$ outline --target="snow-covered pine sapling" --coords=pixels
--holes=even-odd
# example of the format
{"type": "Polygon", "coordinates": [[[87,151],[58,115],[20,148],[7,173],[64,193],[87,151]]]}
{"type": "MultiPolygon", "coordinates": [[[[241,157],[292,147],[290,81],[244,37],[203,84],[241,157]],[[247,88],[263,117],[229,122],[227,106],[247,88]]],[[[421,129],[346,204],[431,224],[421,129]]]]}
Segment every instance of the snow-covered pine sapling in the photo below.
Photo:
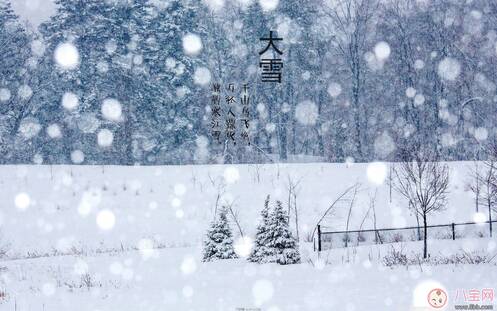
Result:
{"type": "Polygon", "coordinates": [[[274,249],[269,247],[270,238],[271,236],[269,231],[270,219],[270,208],[269,204],[270,200],[270,196],[268,195],[265,201],[264,206],[261,212],[261,216],[257,228],[253,249],[251,254],[248,258],[249,261],[259,263],[272,262],[275,254],[274,249]]]}
{"type": "Polygon", "coordinates": [[[281,201],[277,201],[274,209],[270,216],[270,222],[269,226],[270,236],[270,242],[268,246],[273,249],[275,253],[274,258],[271,262],[275,262],[282,265],[291,264],[296,264],[301,262],[299,249],[297,241],[292,234],[289,228],[288,216],[284,211],[281,201]]]}
{"type": "Polygon", "coordinates": [[[207,232],[204,242],[203,255],[203,261],[207,262],[219,259],[232,259],[237,257],[234,250],[233,241],[233,235],[227,217],[227,209],[224,207],[219,210],[218,216],[214,222],[212,222],[211,226],[207,232]]]}

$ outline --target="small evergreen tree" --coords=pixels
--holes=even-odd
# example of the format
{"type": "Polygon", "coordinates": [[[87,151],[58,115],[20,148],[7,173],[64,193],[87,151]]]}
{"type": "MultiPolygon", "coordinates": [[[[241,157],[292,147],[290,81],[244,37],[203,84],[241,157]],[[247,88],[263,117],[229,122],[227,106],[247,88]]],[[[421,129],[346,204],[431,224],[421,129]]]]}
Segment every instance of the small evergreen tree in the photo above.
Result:
{"type": "Polygon", "coordinates": [[[212,223],[210,228],[207,233],[206,238],[204,241],[203,257],[203,261],[207,262],[218,259],[230,259],[237,258],[237,254],[236,256],[233,245],[233,237],[231,229],[228,222],[227,215],[227,210],[224,206],[218,215],[218,218],[212,223]]]}
{"type": "Polygon", "coordinates": [[[271,235],[270,242],[268,246],[273,249],[274,255],[269,262],[275,262],[282,265],[300,263],[300,255],[297,241],[293,236],[289,228],[288,216],[285,213],[281,202],[277,201],[274,209],[270,216],[269,230],[271,235]]]}
{"type": "Polygon", "coordinates": [[[264,207],[261,212],[261,217],[260,222],[257,228],[257,231],[254,243],[254,247],[252,252],[248,259],[249,261],[254,262],[260,263],[269,262],[273,258],[275,253],[273,249],[268,246],[270,240],[269,223],[270,210],[269,205],[270,196],[268,195],[265,201],[264,207]]]}

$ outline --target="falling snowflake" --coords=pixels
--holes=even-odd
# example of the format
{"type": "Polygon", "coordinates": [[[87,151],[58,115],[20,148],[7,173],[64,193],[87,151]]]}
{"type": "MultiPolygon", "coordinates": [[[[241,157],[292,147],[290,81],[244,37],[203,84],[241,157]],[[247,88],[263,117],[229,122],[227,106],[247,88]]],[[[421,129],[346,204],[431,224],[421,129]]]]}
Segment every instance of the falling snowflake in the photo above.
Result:
{"type": "Polygon", "coordinates": [[[179,196],[183,196],[186,192],[186,188],[184,184],[176,184],[174,187],[174,191],[175,195],[179,196]]]}
{"type": "Polygon", "coordinates": [[[203,47],[201,39],[198,35],[189,33],[191,34],[189,34],[185,35],[182,40],[183,47],[185,54],[192,56],[194,56],[198,55],[201,51],[203,47]]]}
{"type": "Polygon", "coordinates": [[[109,210],[106,209],[101,211],[97,214],[96,220],[97,226],[103,230],[110,230],[114,227],[115,223],[115,216],[113,212],[109,210]]]}
{"type": "Polygon", "coordinates": [[[184,297],[187,298],[191,298],[193,296],[194,292],[194,291],[192,287],[187,285],[188,286],[183,287],[182,292],[184,297]]]}
{"type": "Polygon", "coordinates": [[[143,64],[143,56],[141,55],[135,55],[133,58],[133,64],[139,66],[143,64]]]}
{"type": "Polygon", "coordinates": [[[223,176],[226,182],[226,183],[231,184],[237,182],[240,178],[240,174],[238,168],[232,166],[225,168],[223,176]]]}
{"type": "Polygon", "coordinates": [[[392,138],[388,133],[387,131],[384,131],[381,135],[376,138],[374,142],[374,147],[376,154],[383,158],[387,157],[388,156],[394,151],[396,147],[394,142],[392,138]]]}
{"type": "Polygon", "coordinates": [[[408,98],[412,98],[415,97],[416,93],[416,89],[415,89],[412,87],[408,87],[406,90],[406,95],[408,98]]]}
{"type": "Polygon", "coordinates": [[[375,45],[374,50],[375,55],[378,60],[383,61],[387,59],[390,56],[391,52],[390,46],[385,42],[380,42],[375,45]]]}
{"type": "Polygon", "coordinates": [[[30,139],[34,137],[39,133],[42,128],[42,127],[39,122],[35,118],[29,117],[27,118],[22,120],[19,129],[20,134],[26,139],[30,139]]]}
{"type": "Polygon", "coordinates": [[[43,156],[41,154],[37,153],[33,156],[33,163],[39,165],[43,164],[43,156]]]}
{"type": "Polygon", "coordinates": [[[347,157],[345,160],[346,167],[348,168],[353,166],[355,162],[355,159],[352,157],[347,157]]]}
{"type": "Polygon", "coordinates": [[[178,219],[182,219],[184,216],[184,211],[182,209],[178,209],[177,211],[176,209],[175,215],[178,219]]]}
{"type": "Polygon", "coordinates": [[[56,291],[56,287],[54,283],[51,282],[43,284],[42,289],[42,293],[46,296],[52,296],[54,295],[56,291]]]}
{"type": "Polygon", "coordinates": [[[56,62],[62,69],[67,70],[72,70],[77,68],[79,64],[80,60],[79,53],[75,45],[71,43],[63,43],[58,46],[55,51],[54,57],[56,62]]]}
{"type": "Polygon", "coordinates": [[[101,109],[102,114],[104,118],[110,121],[121,121],[122,119],[122,107],[119,101],[115,99],[105,99],[103,102],[101,109]]]}
{"type": "Polygon", "coordinates": [[[124,268],[122,263],[118,262],[114,262],[109,266],[109,270],[112,274],[117,275],[121,275],[123,272],[124,268]]]}
{"type": "Polygon", "coordinates": [[[241,237],[235,242],[234,247],[235,252],[239,257],[243,258],[247,257],[251,254],[254,244],[253,240],[249,237],[241,237]]]}
{"type": "Polygon", "coordinates": [[[26,209],[31,205],[31,201],[30,196],[26,193],[23,192],[16,195],[14,202],[17,208],[21,210],[25,210],[26,209]]]}
{"type": "Polygon", "coordinates": [[[83,114],[79,116],[76,120],[77,127],[84,133],[87,134],[93,133],[100,127],[101,123],[99,119],[97,119],[93,113],[86,113],[88,114],[83,114]]]}
{"type": "Polygon", "coordinates": [[[420,70],[424,68],[425,64],[423,60],[418,59],[418,60],[415,61],[414,65],[415,69],[420,70]]]}
{"type": "Polygon", "coordinates": [[[57,139],[62,137],[62,133],[59,125],[57,124],[52,124],[48,126],[46,131],[47,131],[48,136],[53,139],[57,139]]]}
{"type": "Polygon", "coordinates": [[[79,100],[77,95],[73,93],[69,92],[67,92],[63,95],[62,100],[62,106],[66,109],[70,111],[74,110],[78,107],[79,103],[79,100]]]}
{"type": "Polygon", "coordinates": [[[461,67],[460,63],[456,59],[448,57],[446,57],[439,63],[438,68],[438,73],[441,78],[446,80],[453,81],[459,76],[461,71],[461,67]]]}
{"type": "Polygon", "coordinates": [[[217,11],[221,10],[224,6],[225,4],[225,0],[203,0],[204,3],[213,11],[217,11]]]}
{"type": "Polygon", "coordinates": [[[4,102],[8,101],[11,97],[11,93],[9,89],[5,88],[1,88],[0,91],[0,102],[4,102]]]}
{"type": "Polygon", "coordinates": [[[109,67],[108,63],[104,61],[101,61],[97,63],[96,67],[98,71],[98,72],[103,73],[104,73],[108,72],[109,68],[109,67]]]}
{"type": "Polygon", "coordinates": [[[80,164],[84,162],[85,157],[83,152],[80,150],[74,150],[71,154],[71,161],[76,164],[80,164]]]}
{"type": "Polygon", "coordinates": [[[197,264],[195,258],[191,256],[188,256],[183,259],[183,260],[180,268],[183,274],[187,275],[191,274],[195,272],[197,268],[197,264]]]}
{"type": "Polygon", "coordinates": [[[42,40],[33,40],[31,44],[31,51],[34,56],[41,57],[45,53],[46,47],[42,40]]]}
{"type": "Polygon", "coordinates": [[[97,208],[100,203],[101,203],[102,197],[101,191],[98,189],[91,189],[89,190],[84,192],[78,206],[78,213],[83,217],[87,216],[91,213],[93,209],[97,208]]]}
{"type": "Polygon", "coordinates": [[[480,212],[473,214],[473,221],[476,223],[480,223],[478,224],[485,223],[487,221],[487,217],[484,213],[480,212]]]}
{"type": "Polygon", "coordinates": [[[267,12],[275,10],[278,6],[279,4],[279,0],[259,0],[259,3],[263,11],[267,12]]]}
{"type": "Polygon", "coordinates": [[[443,147],[450,147],[456,144],[457,142],[457,141],[452,134],[453,133],[448,132],[447,133],[443,133],[441,136],[440,141],[443,147]]]}
{"type": "Polygon", "coordinates": [[[209,142],[208,138],[204,136],[198,136],[195,142],[196,142],[195,159],[201,163],[203,163],[208,160],[209,154],[209,149],[208,151],[209,142]]]}
{"type": "Polygon", "coordinates": [[[475,138],[479,141],[483,141],[487,139],[488,137],[488,130],[485,128],[483,127],[479,127],[474,130],[474,134],[475,138]]]}
{"type": "Polygon", "coordinates": [[[275,124],[271,122],[266,124],[265,129],[268,133],[274,133],[276,130],[276,124],[275,124]]]}
{"type": "Polygon", "coordinates": [[[414,104],[417,108],[418,107],[424,104],[425,100],[425,99],[424,95],[420,94],[416,94],[414,98],[414,104]]]}
{"type": "Polygon", "coordinates": [[[116,52],[118,47],[116,41],[114,40],[109,40],[105,45],[105,49],[107,53],[107,54],[111,55],[115,53],[116,52]]]}
{"type": "Polygon", "coordinates": [[[211,80],[211,73],[208,68],[203,67],[199,67],[201,68],[197,68],[194,73],[194,83],[199,85],[201,86],[205,86],[209,84],[211,80]]]}
{"type": "Polygon", "coordinates": [[[374,163],[370,163],[367,167],[367,177],[369,182],[375,185],[379,186],[383,184],[387,176],[387,174],[388,168],[386,164],[382,162],[372,162],[374,163]]]}
{"type": "Polygon", "coordinates": [[[314,102],[307,100],[297,104],[295,111],[295,117],[298,122],[303,125],[314,125],[317,121],[319,115],[318,114],[318,108],[317,106],[314,102]]]}
{"type": "Polygon", "coordinates": [[[28,100],[33,94],[33,92],[30,86],[28,85],[23,85],[19,87],[18,92],[18,96],[23,100],[28,100]]]}
{"type": "Polygon", "coordinates": [[[112,145],[114,137],[113,133],[108,129],[104,129],[100,130],[97,136],[98,145],[101,147],[109,147],[112,145]]]}
{"type": "Polygon", "coordinates": [[[333,83],[330,83],[327,89],[328,94],[333,98],[334,98],[338,97],[341,93],[342,92],[342,88],[341,85],[335,82],[331,82],[333,83]]]}
{"type": "Polygon", "coordinates": [[[138,243],[137,247],[142,257],[142,259],[147,260],[156,257],[157,255],[156,251],[154,247],[154,242],[150,239],[140,239],[138,243]]]}
{"type": "Polygon", "coordinates": [[[176,66],[176,62],[174,58],[168,57],[166,60],[166,67],[170,70],[174,69],[176,66]]]}

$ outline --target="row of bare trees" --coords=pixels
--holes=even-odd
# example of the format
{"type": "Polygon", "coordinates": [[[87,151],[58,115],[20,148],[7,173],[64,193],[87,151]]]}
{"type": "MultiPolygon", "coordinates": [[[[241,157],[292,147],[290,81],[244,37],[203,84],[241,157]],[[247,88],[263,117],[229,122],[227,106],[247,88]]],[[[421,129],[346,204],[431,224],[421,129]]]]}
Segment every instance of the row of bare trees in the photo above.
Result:
{"type": "Polygon", "coordinates": [[[492,213],[497,213],[497,145],[493,144],[488,148],[491,155],[487,160],[480,162],[475,161],[474,164],[470,179],[467,184],[468,189],[473,192],[475,203],[475,211],[478,213],[486,213],[489,221],[490,236],[493,237],[492,218],[492,213]]]}
{"type": "MultiPolygon", "coordinates": [[[[394,178],[392,182],[393,188],[407,200],[410,208],[415,214],[417,218],[421,218],[423,222],[424,232],[424,258],[426,258],[428,253],[427,248],[427,227],[428,217],[432,214],[445,208],[449,189],[449,169],[447,164],[437,161],[429,156],[418,156],[414,161],[394,164],[393,172],[394,178]]],[[[475,161],[472,171],[470,175],[470,179],[467,183],[467,189],[473,192],[475,203],[475,212],[478,213],[486,214],[488,220],[490,237],[493,237],[492,214],[497,212],[497,144],[490,144],[487,146],[482,146],[489,155],[488,159],[480,162],[475,161]]]]}

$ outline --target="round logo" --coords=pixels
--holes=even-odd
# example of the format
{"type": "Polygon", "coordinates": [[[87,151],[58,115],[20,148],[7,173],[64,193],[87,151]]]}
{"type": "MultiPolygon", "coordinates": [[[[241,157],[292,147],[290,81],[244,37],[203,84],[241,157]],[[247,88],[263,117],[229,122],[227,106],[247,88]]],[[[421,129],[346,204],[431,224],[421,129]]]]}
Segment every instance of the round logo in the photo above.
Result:
{"type": "Polygon", "coordinates": [[[439,309],[443,307],[447,304],[448,298],[448,297],[445,291],[439,288],[438,288],[431,290],[428,294],[427,298],[429,304],[432,308],[439,309]]]}

